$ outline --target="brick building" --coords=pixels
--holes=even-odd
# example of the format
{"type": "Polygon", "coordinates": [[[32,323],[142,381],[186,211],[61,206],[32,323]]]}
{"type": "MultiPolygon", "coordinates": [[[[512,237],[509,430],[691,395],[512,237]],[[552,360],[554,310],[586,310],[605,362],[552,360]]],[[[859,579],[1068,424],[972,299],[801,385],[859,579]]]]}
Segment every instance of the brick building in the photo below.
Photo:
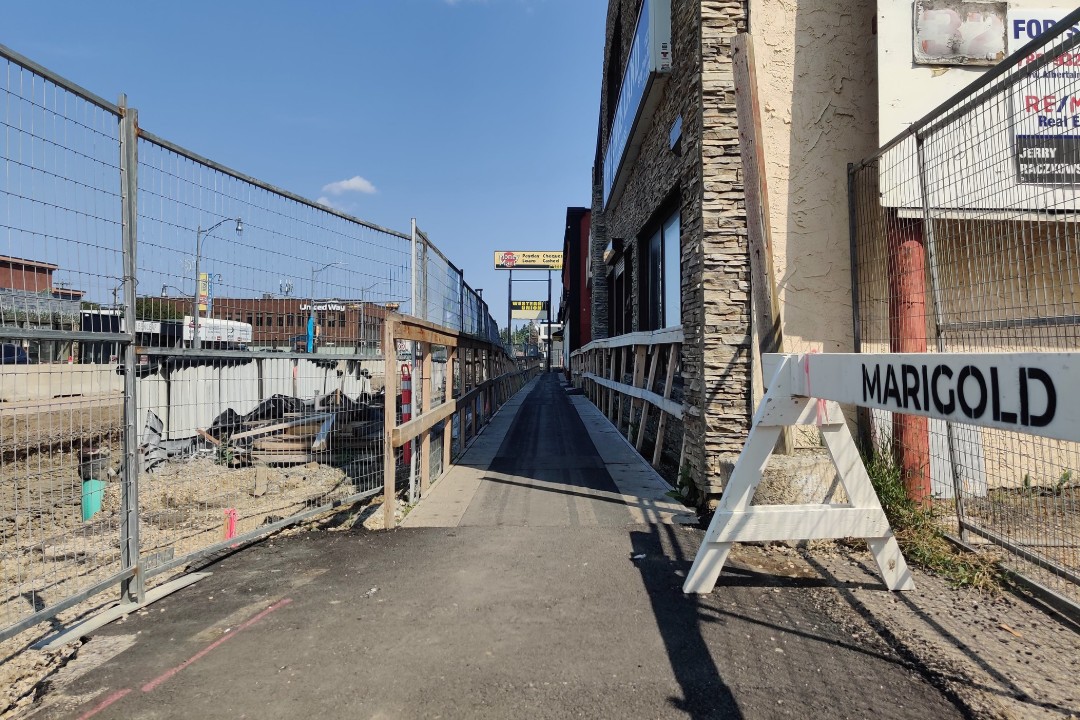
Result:
{"type": "MultiPolygon", "coordinates": [[[[255,347],[291,350],[306,342],[307,329],[313,302],[309,299],[272,297],[266,298],[234,298],[222,297],[215,299],[203,317],[247,323],[252,329],[251,345],[255,347]]],[[[346,348],[360,348],[362,353],[375,355],[381,353],[381,330],[386,308],[382,305],[355,300],[331,298],[314,300],[317,346],[321,348],[341,347],[346,348]]],[[[147,298],[147,301],[171,308],[171,314],[191,315],[191,298],[166,297],[162,298],[147,298]]]]}
{"type": "Polygon", "coordinates": [[[32,361],[44,363],[66,361],[73,353],[72,341],[51,339],[44,340],[4,337],[3,328],[58,330],[79,330],[81,301],[85,293],[80,290],[70,289],[55,281],[54,275],[59,269],[58,265],[40,261],[0,255],[0,341],[17,344],[25,349],[32,361]]]}

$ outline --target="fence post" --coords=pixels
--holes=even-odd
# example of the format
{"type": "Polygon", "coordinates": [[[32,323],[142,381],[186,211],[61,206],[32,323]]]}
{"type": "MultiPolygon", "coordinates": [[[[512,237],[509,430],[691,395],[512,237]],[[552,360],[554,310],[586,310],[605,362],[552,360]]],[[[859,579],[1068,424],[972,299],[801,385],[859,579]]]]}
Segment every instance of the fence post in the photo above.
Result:
{"type": "MultiPolygon", "coordinates": [[[[431,395],[434,389],[432,374],[433,365],[432,360],[432,343],[418,343],[422,350],[422,395],[420,416],[428,413],[431,408],[431,395]]],[[[431,441],[432,429],[424,432],[421,442],[420,497],[426,496],[431,479],[431,441]]]]}
{"type": "MultiPolygon", "coordinates": [[[[852,312],[853,352],[862,353],[862,340],[859,271],[858,234],[858,202],[856,169],[853,163],[848,163],[848,187],[849,233],[849,254],[852,312]]],[[[856,426],[858,443],[864,453],[872,453],[873,447],[871,427],[872,423],[871,414],[867,408],[856,407],[856,426]]]]}
{"type": "MultiPolygon", "coordinates": [[[[941,286],[938,270],[938,261],[935,232],[931,215],[928,188],[924,147],[924,137],[921,132],[916,134],[916,154],[918,166],[920,191],[923,209],[923,226],[930,268],[931,300],[934,320],[936,347],[939,353],[945,353],[946,349],[941,329],[942,315],[940,290],[941,286]]],[[[950,476],[953,482],[955,506],[957,514],[961,540],[967,542],[969,538],[964,519],[963,489],[960,474],[961,463],[958,456],[952,423],[945,421],[946,441],[949,457],[950,476]]]]}
{"type": "Polygon", "coordinates": [[[410,280],[410,308],[411,314],[415,317],[422,317],[417,308],[416,275],[417,251],[417,229],[416,218],[411,218],[411,257],[410,280]]]}
{"type": "Polygon", "coordinates": [[[129,338],[124,348],[123,475],[121,482],[121,515],[120,542],[122,568],[135,568],[135,574],[121,584],[121,597],[124,602],[143,602],[145,598],[144,580],[140,560],[138,480],[139,475],[136,382],[135,371],[136,361],[134,335],[136,314],[137,234],[137,175],[138,165],[137,142],[138,133],[137,110],[126,106],[126,96],[122,95],[118,103],[123,113],[120,125],[120,162],[125,330],[129,338]]]}
{"type": "Polygon", "coordinates": [[[397,392],[395,322],[389,315],[384,319],[383,334],[383,341],[385,368],[384,405],[384,451],[383,455],[384,471],[384,529],[392,529],[396,523],[396,456],[392,433],[397,421],[397,392]]]}
{"type": "MultiPolygon", "coordinates": [[[[453,401],[454,379],[454,365],[456,364],[457,348],[447,346],[447,365],[445,375],[445,402],[453,401]]],[[[444,420],[443,435],[443,473],[449,469],[451,462],[453,437],[452,433],[453,425],[453,415],[444,420]]]]}

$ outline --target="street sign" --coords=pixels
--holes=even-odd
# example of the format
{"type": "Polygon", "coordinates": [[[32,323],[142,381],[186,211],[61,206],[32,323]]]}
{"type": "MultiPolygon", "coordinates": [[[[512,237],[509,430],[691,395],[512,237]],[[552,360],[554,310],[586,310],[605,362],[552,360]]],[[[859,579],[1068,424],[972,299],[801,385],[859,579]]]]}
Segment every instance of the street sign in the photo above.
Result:
{"type": "Polygon", "coordinates": [[[563,257],[561,252],[535,251],[496,251],[494,255],[495,269],[518,270],[561,270],[563,266],[563,257]]]}

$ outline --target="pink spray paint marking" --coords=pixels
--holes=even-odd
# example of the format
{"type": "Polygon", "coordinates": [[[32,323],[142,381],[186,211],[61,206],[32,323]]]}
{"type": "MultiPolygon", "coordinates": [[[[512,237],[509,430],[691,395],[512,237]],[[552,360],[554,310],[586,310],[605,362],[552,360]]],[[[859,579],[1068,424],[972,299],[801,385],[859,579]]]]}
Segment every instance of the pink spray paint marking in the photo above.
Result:
{"type": "Polygon", "coordinates": [[[133,691],[129,688],[118,691],[108,696],[100,703],[86,712],[79,716],[78,720],[88,720],[109,707],[133,691]]]}
{"type": "Polygon", "coordinates": [[[225,510],[225,540],[233,539],[236,535],[236,531],[238,515],[237,509],[230,508],[225,510]]]}
{"type": "Polygon", "coordinates": [[[230,633],[212,643],[183,663],[169,670],[142,686],[142,692],[149,692],[204,657],[219,646],[232,639],[238,634],[261,620],[274,611],[292,602],[291,598],[285,598],[270,606],[242,624],[230,633]]]}

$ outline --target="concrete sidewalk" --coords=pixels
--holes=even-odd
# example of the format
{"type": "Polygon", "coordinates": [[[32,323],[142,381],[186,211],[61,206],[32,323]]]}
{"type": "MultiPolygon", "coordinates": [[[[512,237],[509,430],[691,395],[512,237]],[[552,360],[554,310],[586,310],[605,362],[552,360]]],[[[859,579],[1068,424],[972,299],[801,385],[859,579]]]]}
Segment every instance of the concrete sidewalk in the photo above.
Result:
{"type": "Polygon", "coordinates": [[[554,376],[539,376],[507,403],[464,455],[402,523],[403,527],[512,526],[621,526],[646,523],[696,523],[696,514],[667,495],[672,489],[622,437],[610,422],[584,396],[568,396],[554,376]]]}
{"type": "MultiPolygon", "coordinates": [[[[792,717],[959,718],[962,714],[912,667],[875,640],[831,619],[819,592],[823,583],[751,547],[735,554],[713,595],[687,598],[680,588],[702,532],[673,522],[681,513],[597,417],[565,394],[555,375],[543,375],[481,435],[461,466],[443,479],[402,528],[391,532],[309,532],[262,543],[213,566],[213,576],[97,633],[57,680],[36,716],[81,718],[520,718],[757,718],[792,717]]],[[[861,592],[885,593],[878,583],[866,583],[861,592]]]]}

